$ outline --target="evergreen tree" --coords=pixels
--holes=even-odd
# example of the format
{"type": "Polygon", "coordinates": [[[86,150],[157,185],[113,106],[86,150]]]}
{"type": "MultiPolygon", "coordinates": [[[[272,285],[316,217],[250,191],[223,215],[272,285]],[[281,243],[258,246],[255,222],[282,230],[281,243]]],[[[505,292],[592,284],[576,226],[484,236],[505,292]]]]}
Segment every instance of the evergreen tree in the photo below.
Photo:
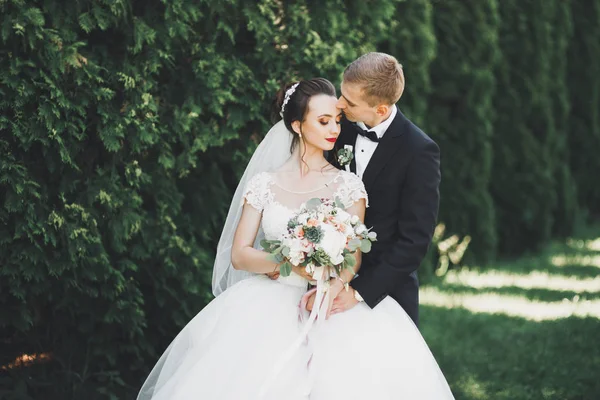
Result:
{"type": "Polygon", "coordinates": [[[564,237],[573,233],[578,212],[577,191],[576,183],[572,175],[569,160],[569,138],[572,134],[569,119],[570,105],[567,70],[568,56],[567,52],[569,43],[572,37],[573,29],[570,2],[554,0],[545,3],[545,7],[553,8],[553,20],[551,24],[551,35],[552,51],[550,85],[549,97],[552,103],[552,112],[555,135],[552,145],[553,149],[554,178],[556,186],[557,206],[554,215],[553,234],[564,237]]]}
{"type": "MultiPolygon", "coordinates": [[[[131,398],[147,372],[175,335],[211,298],[210,287],[214,251],[237,179],[252,150],[270,125],[269,109],[276,90],[286,81],[322,75],[337,80],[347,63],[374,45],[367,36],[380,37],[386,15],[375,17],[363,1],[314,3],[265,0],[257,2],[169,1],[80,1],[76,2],[7,0],[0,3],[0,276],[1,366],[9,363],[22,354],[45,354],[47,362],[12,371],[11,385],[23,396],[57,398],[95,398],[98,393],[119,398],[131,398]]],[[[381,8],[382,14],[394,8],[390,6],[381,8]]]]}
{"type": "Polygon", "coordinates": [[[398,0],[396,6],[395,11],[390,21],[389,30],[381,42],[377,46],[378,50],[394,55],[403,66],[406,82],[406,87],[399,104],[402,112],[416,124],[424,128],[427,118],[427,104],[428,96],[431,92],[431,85],[429,71],[430,65],[435,58],[436,50],[436,40],[433,28],[433,8],[430,0],[420,0],[408,1],[398,0]]]}
{"type": "Polygon", "coordinates": [[[492,157],[492,122],[495,116],[492,100],[495,88],[493,69],[498,58],[497,37],[498,23],[497,4],[495,0],[451,0],[433,3],[433,22],[438,43],[437,56],[431,67],[431,81],[432,87],[425,130],[440,144],[442,165],[440,220],[445,223],[449,233],[472,236],[473,240],[469,249],[470,255],[480,262],[488,261],[496,255],[496,217],[490,193],[490,181],[492,157]]]}
{"type": "Polygon", "coordinates": [[[600,2],[593,0],[579,0],[569,2],[573,19],[573,27],[574,33],[568,49],[568,85],[571,108],[568,122],[570,131],[568,139],[570,163],[573,174],[578,185],[579,204],[588,214],[596,219],[600,218],[600,188],[596,171],[600,171],[600,158],[597,154],[600,150],[600,77],[598,73],[600,69],[600,2]]]}
{"type": "Polygon", "coordinates": [[[557,205],[556,160],[558,145],[554,116],[553,102],[551,98],[553,81],[560,78],[554,65],[554,48],[552,26],[556,3],[543,0],[524,2],[516,0],[498,2],[501,20],[499,40],[503,58],[496,71],[498,90],[494,100],[497,116],[495,125],[493,182],[492,191],[498,214],[499,243],[501,252],[505,254],[517,254],[529,250],[536,250],[550,239],[557,205]]]}

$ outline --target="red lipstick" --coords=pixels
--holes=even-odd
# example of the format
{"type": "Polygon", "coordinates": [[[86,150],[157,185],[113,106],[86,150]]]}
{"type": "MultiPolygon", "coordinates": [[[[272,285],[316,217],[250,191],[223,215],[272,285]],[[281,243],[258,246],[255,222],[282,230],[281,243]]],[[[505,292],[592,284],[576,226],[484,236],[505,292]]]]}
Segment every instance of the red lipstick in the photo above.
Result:
{"type": "Polygon", "coordinates": [[[327,138],[326,140],[329,142],[334,143],[336,142],[337,138],[327,138]]]}

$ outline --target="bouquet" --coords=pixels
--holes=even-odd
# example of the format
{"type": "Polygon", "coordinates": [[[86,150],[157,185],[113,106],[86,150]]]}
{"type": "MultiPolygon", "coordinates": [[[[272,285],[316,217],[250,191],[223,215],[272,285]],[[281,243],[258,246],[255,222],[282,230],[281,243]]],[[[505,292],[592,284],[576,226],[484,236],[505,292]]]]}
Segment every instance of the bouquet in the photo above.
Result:
{"type": "Polygon", "coordinates": [[[345,268],[353,271],[356,261],[353,254],[359,249],[364,253],[368,253],[371,249],[371,243],[377,239],[376,233],[371,231],[359,220],[358,216],[349,214],[339,199],[334,200],[313,198],[302,205],[299,211],[288,221],[286,233],[278,240],[261,240],[261,245],[269,254],[269,260],[281,264],[280,269],[281,276],[289,276],[292,270],[292,266],[300,266],[305,268],[307,272],[315,277],[315,272],[323,267],[330,267],[327,275],[340,275],[345,268]]]}

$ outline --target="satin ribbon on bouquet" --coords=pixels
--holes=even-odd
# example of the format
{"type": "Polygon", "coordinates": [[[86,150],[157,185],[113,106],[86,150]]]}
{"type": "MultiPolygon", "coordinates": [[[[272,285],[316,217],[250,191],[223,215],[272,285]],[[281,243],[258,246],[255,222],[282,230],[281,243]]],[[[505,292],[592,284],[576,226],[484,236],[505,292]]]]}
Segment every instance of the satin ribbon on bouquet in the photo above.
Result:
{"type": "Polygon", "coordinates": [[[306,339],[309,332],[317,319],[321,316],[325,317],[330,298],[329,287],[329,281],[330,275],[328,267],[316,267],[312,277],[316,280],[316,287],[307,292],[299,305],[300,321],[303,322],[303,314],[307,304],[308,294],[316,293],[313,307],[307,320],[300,334],[294,340],[289,348],[284,352],[282,356],[274,365],[273,369],[267,376],[259,392],[259,399],[263,398],[279,374],[295,353],[306,339]]]}

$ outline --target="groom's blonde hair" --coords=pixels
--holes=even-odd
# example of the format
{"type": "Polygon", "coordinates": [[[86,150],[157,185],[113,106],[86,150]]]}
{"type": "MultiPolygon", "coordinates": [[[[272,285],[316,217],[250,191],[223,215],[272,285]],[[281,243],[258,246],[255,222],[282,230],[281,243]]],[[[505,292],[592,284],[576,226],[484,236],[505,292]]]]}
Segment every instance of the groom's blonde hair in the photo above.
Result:
{"type": "Polygon", "coordinates": [[[365,101],[372,107],[382,104],[392,105],[398,102],[404,90],[405,83],[402,65],[398,62],[396,58],[388,54],[376,52],[370,52],[360,57],[350,64],[345,70],[343,74],[343,81],[346,83],[357,84],[361,86],[365,101]]]}

